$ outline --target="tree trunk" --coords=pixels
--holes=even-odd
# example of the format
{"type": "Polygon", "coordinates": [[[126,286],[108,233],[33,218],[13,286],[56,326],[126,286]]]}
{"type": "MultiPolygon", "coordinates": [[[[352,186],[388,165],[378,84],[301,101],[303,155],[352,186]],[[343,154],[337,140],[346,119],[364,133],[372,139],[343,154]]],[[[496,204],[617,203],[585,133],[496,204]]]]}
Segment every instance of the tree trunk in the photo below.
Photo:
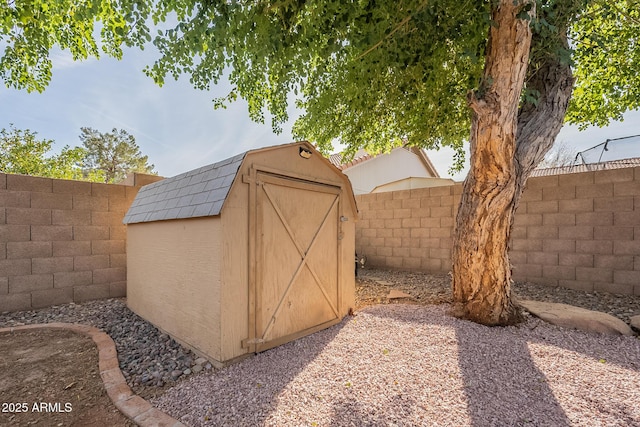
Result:
{"type": "Polygon", "coordinates": [[[470,94],[468,102],[473,114],[470,141],[470,170],[464,182],[462,196],[457,216],[452,259],[454,315],[487,325],[505,325],[517,323],[521,318],[519,310],[511,299],[511,274],[507,248],[515,208],[518,181],[515,157],[518,114],[518,106],[527,70],[532,34],[528,21],[519,19],[517,15],[529,3],[534,14],[535,3],[527,0],[514,6],[514,0],[500,0],[492,9],[492,19],[495,24],[491,26],[486,54],[483,81],[479,93],[470,94]]]}
{"type": "MultiPolygon", "coordinates": [[[[571,95],[574,82],[572,71],[570,66],[562,61],[555,55],[548,54],[538,66],[530,66],[528,71],[527,88],[539,91],[538,104],[523,104],[518,115],[517,144],[515,160],[517,177],[516,190],[516,206],[523,191],[527,180],[531,173],[544,158],[546,153],[551,149],[563,124],[571,95]]],[[[567,40],[566,29],[560,29],[559,34],[559,48],[569,49],[567,40]]],[[[539,38],[534,36],[532,43],[536,44],[542,42],[539,38]]]]}

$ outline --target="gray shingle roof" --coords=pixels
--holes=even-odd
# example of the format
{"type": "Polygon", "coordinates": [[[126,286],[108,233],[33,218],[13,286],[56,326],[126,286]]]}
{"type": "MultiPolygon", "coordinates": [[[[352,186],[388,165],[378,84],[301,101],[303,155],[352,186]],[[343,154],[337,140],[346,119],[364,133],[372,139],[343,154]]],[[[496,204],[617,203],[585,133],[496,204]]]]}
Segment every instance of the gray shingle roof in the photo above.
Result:
{"type": "Polygon", "coordinates": [[[231,158],[144,186],[140,190],[123,220],[124,224],[219,215],[234,179],[246,153],[242,153],[231,158]]]}

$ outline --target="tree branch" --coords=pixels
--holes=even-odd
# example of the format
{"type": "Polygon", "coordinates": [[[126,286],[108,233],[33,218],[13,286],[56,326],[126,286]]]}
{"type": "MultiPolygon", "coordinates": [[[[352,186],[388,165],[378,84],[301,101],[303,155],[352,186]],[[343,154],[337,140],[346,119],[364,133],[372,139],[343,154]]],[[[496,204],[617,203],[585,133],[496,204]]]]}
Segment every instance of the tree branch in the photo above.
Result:
{"type": "Polygon", "coordinates": [[[428,1],[424,1],[418,8],[418,9],[408,16],[404,18],[401,22],[396,25],[390,33],[386,35],[383,39],[378,42],[356,58],[355,59],[356,61],[362,58],[380,46],[388,39],[392,37],[396,32],[400,30],[400,28],[409,22],[415,14],[423,10],[427,5],[428,1]]]}

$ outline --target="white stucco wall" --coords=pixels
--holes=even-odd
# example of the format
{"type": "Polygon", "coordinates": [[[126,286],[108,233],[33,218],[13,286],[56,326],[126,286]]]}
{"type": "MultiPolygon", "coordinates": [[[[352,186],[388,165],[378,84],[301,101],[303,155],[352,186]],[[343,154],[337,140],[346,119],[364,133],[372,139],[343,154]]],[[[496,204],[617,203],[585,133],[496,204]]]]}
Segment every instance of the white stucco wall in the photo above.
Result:
{"type": "Polygon", "coordinates": [[[377,186],[409,177],[431,177],[421,160],[414,154],[403,148],[397,148],[386,154],[380,155],[372,159],[356,165],[343,171],[349,178],[355,194],[364,194],[369,193],[377,186]]]}

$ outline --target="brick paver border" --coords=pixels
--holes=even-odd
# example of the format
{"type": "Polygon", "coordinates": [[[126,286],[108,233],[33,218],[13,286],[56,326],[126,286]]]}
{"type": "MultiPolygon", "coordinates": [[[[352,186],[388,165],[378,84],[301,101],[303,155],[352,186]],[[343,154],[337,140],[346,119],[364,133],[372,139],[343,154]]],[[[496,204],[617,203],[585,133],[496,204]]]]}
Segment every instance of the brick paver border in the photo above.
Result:
{"type": "Polygon", "coordinates": [[[134,394],[127,384],[119,366],[115,344],[108,334],[92,326],[78,324],[60,323],[51,323],[0,328],[0,334],[9,333],[26,330],[48,329],[61,330],[69,330],[90,337],[98,347],[98,354],[99,371],[108,395],[119,410],[138,425],[144,427],[151,426],[166,427],[185,427],[183,424],[153,406],[149,402],[134,394]]]}

